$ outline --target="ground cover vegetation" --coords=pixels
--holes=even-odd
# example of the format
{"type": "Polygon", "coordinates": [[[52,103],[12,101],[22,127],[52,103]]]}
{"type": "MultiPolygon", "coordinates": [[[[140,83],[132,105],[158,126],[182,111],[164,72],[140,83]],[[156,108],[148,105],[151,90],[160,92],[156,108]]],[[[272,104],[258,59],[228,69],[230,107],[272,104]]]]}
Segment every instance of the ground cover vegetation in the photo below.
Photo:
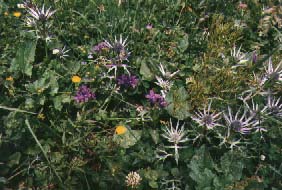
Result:
{"type": "Polygon", "coordinates": [[[185,190],[282,190],[282,53],[282,2],[278,0],[189,0],[31,0],[27,1],[9,0],[0,0],[0,189],[26,189],[43,190],[52,189],[99,190],[150,189],[185,190]]]}

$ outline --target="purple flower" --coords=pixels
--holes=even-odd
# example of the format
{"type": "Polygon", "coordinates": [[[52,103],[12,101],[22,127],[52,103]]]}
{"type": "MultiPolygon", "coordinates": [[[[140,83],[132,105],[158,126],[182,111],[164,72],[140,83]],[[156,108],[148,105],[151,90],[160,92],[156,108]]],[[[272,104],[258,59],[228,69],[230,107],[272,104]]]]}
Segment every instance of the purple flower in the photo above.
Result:
{"type": "Polygon", "coordinates": [[[157,105],[161,107],[164,107],[168,104],[164,101],[166,100],[159,94],[157,94],[152,90],[150,90],[149,95],[148,93],[145,97],[148,99],[149,99],[150,103],[154,105],[157,105]]]}
{"type": "Polygon", "coordinates": [[[94,93],[92,91],[91,93],[90,87],[89,89],[86,85],[82,85],[82,87],[81,85],[76,93],[76,96],[74,98],[77,103],[86,102],[92,99],[95,99],[96,97],[94,93]]]}
{"type": "Polygon", "coordinates": [[[125,87],[130,87],[130,85],[133,89],[134,88],[138,85],[138,81],[139,81],[137,77],[133,75],[132,76],[126,75],[123,74],[123,75],[117,77],[117,81],[119,85],[121,85],[125,87]]]}
{"type": "Polygon", "coordinates": [[[101,42],[95,46],[91,49],[91,52],[95,53],[93,52],[97,53],[101,53],[102,51],[110,48],[106,42],[101,42]]]}
{"type": "Polygon", "coordinates": [[[146,29],[151,30],[153,27],[154,26],[150,23],[146,25],[146,29]]]}

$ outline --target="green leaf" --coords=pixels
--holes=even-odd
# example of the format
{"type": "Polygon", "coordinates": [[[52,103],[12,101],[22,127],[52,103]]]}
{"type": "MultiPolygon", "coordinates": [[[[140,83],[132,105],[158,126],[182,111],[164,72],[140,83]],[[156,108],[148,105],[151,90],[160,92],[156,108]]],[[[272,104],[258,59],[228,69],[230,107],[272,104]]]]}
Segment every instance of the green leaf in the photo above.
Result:
{"type": "Polygon", "coordinates": [[[178,47],[181,53],[183,53],[188,47],[189,43],[188,39],[188,35],[185,35],[183,39],[181,39],[178,43],[178,47]]]}
{"type": "Polygon", "coordinates": [[[142,131],[140,130],[129,130],[125,133],[120,135],[116,134],[114,136],[113,140],[122,147],[124,148],[128,148],[134,145],[140,140],[142,131]]]}
{"type": "Polygon", "coordinates": [[[149,80],[149,81],[153,79],[154,77],[154,75],[151,70],[148,66],[146,62],[143,61],[141,64],[140,71],[141,76],[142,74],[142,79],[145,80],[149,80]]]}
{"type": "Polygon", "coordinates": [[[157,144],[159,141],[159,134],[157,130],[149,129],[149,132],[155,144],[157,144]]]}
{"type": "Polygon", "coordinates": [[[37,40],[28,40],[20,44],[16,56],[12,61],[10,69],[11,72],[18,71],[29,76],[33,75],[32,74],[32,70],[33,66],[32,63],[34,62],[36,46],[37,44],[37,40]]]}
{"type": "Polygon", "coordinates": [[[188,175],[196,182],[197,186],[196,190],[202,190],[204,189],[211,190],[213,186],[213,181],[216,177],[212,170],[214,166],[214,165],[213,161],[205,147],[206,146],[202,146],[199,150],[197,150],[195,155],[193,156],[191,161],[189,165],[188,166],[191,170],[190,174],[188,175]]]}
{"type": "Polygon", "coordinates": [[[154,189],[158,188],[158,183],[155,181],[149,181],[149,186],[152,188],[156,188],[154,189]]]}
{"type": "Polygon", "coordinates": [[[19,164],[20,159],[21,157],[21,153],[19,152],[15,152],[15,153],[10,156],[9,156],[8,160],[8,164],[7,165],[11,167],[12,167],[19,164]]]}
{"type": "Polygon", "coordinates": [[[0,177],[0,185],[2,182],[2,184],[6,183],[7,179],[3,177],[0,177]]]}
{"type": "Polygon", "coordinates": [[[54,108],[60,111],[61,111],[62,107],[63,107],[62,102],[62,97],[60,96],[56,96],[53,100],[54,104],[54,108]]]}
{"type": "Polygon", "coordinates": [[[233,182],[241,179],[242,175],[243,168],[245,167],[241,157],[240,156],[241,154],[237,152],[232,152],[230,151],[226,153],[221,157],[221,163],[220,161],[222,171],[223,171],[225,177],[225,183],[231,183],[233,182]]]}
{"type": "Polygon", "coordinates": [[[169,91],[166,97],[166,102],[168,103],[168,107],[167,105],[166,109],[170,115],[180,120],[182,120],[188,117],[190,114],[189,112],[190,106],[189,102],[187,100],[188,97],[187,92],[184,87],[181,87],[181,88],[174,90],[169,91]]]}

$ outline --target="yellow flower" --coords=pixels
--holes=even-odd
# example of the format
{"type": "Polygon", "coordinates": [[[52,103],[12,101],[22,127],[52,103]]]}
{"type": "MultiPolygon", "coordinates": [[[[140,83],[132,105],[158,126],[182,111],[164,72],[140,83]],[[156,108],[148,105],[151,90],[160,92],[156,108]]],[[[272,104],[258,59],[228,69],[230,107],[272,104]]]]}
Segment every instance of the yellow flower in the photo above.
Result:
{"type": "Polygon", "coordinates": [[[17,17],[17,18],[21,16],[21,12],[20,12],[16,11],[18,12],[13,12],[13,16],[17,17]]]}
{"type": "Polygon", "coordinates": [[[72,82],[75,83],[79,83],[81,80],[82,79],[78,76],[73,76],[72,78],[72,82]]]}
{"type": "Polygon", "coordinates": [[[41,113],[39,114],[38,114],[37,118],[43,120],[45,119],[45,115],[41,113]]]}
{"type": "Polygon", "coordinates": [[[8,81],[13,81],[13,77],[11,76],[10,76],[5,79],[8,81]]]}
{"type": "Polygon", "coordinates": [[[4,15],[7,16],[10,14],[8,12],[4,12],[4,15]]]}
{"type": "Polygon", "coordinates": [[[115,130],[116,134],[121,135],[127,132],[127,128],[126,127],[122,125],[118,125],[118,127],[117,125],[115,130]]]}
{"type": "Polygon", "coordinates": [[[39,88],[38,90],[37,88],[37,93],[39,94],[43,92],[45,90],[43,88],[39,88]]]}

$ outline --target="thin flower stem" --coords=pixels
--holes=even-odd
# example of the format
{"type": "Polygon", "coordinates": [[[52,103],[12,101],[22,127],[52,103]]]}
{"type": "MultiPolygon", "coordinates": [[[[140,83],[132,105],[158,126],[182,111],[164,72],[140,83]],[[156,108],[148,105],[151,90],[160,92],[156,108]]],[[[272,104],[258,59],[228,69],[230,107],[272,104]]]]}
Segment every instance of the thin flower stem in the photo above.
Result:
{"type": "Polygon", "coordinates": [[[58,179],[61,187],[64,189],[65,189],[63,185],[62,180],[58,174],[54,166],[53,166],[48,158],[47,154],[43,148],[41,144],[37,138],[37,137],[31,127],[28,118],[27,120],[26,118],[25,123],[28,128],[28,129],[33,137],[37,144],[41,150],[46,160],[51,168],[55,175],[58,179]]]}
{"type": "Polygon", "coordinates": [[[37,113],[24,110],[23,110],[16,108],[12,108],[4,106],[1,106],[0,104],[0,109],[3,109],[11,111],[19,112],[23,113],[27,113],[37,115],[37,113]]]}

